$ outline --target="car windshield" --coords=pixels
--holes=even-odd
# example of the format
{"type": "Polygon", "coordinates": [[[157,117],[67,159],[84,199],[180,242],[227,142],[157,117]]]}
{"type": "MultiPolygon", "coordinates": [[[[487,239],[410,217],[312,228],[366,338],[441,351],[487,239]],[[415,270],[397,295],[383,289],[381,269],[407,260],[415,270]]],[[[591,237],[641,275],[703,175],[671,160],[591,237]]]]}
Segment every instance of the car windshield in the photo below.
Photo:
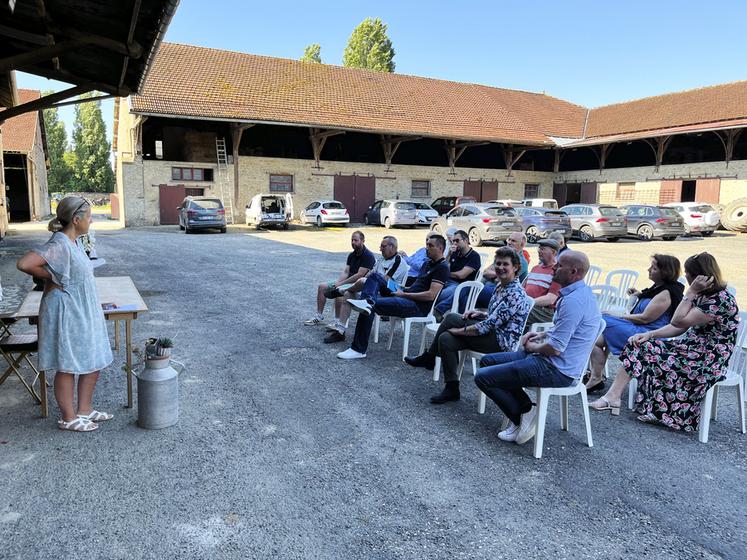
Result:
{"type": "Polygon", "coordinates": [[[600,214],[607,217],[614,216],[621,216],[624,214],[618,208],[614,207],[600,207],[599,210],[600,214]]]}
{"type": "Polygon", "coordinates": [[[328,209],[343,209],[345,208],[343,204],[339,202],[328,202],[323,204],[323,208],[328,209]]]}
{"type": "Polygon", "coordinates": [[[547,216],[554,217],[563,217],[567,216],[566,212],[558,210],[555,211],[547,211],[543,213],[547,216]]]}
{"type": "Polygon", "coordinates": [[[206,199],[208,200],[192,200],[192,208],[199,209],[217,209],[222,208],[222,204],[220,200],[206,199]]]}
{"type": "Polygon", "coordinates": [[[261,203],[262,211],[266,213],[279,213],[284,206],[284,200],[278,197],[263,197],[261,203]]]}
{"type": "Polygon", "coordinates": [[[698,206],[692,207],[692,211],[703,213],[707,213],[713,211],[713,210],[712,206],[708,205],[700,205],[698,206]]]}
{"type": "Polygon", "coordinates": [[[405,210],[414,210],[416,207],[414,203],[410,202],[398,202],[394,205],[396,209],[405,210]]]}
{"type": "Polygon", "coordinates": [[[514,209],[506,207],[495,206],[497,207],[493,207],[483,208],[483,211],[487,214],[491,216],[515,216],[517,215],[514,209]]]}
{"type": "Polygon", "coordinates": [[[680,217],[678,212],[675,209],[666,207],[659,207],[659,212],[660,210],[661,215],[669,217],[680,217]]]}
{"type": "Polygon", "coordinates": [[[431,208],[430,206],[424,203],[421,203],[417,202],[415,203],[414,203],[416,208],[419,210],[430,210],[431,208]]]}

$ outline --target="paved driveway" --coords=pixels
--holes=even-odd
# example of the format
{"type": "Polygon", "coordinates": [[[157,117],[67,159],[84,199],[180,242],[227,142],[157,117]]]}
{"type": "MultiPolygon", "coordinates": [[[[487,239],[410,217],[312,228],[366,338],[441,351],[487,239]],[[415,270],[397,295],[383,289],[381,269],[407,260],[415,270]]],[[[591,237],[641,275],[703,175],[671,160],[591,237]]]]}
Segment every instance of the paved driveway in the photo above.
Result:
{"type": "MultiPolygon", "coordinates": [[[[342,254],[298,244],[278,243],[283,232],[267,234],[183,235],[166,227],[98,233],[99,254],[109,262],[100,275],[131,275],[152,311],[135,323],[135,339],[156,335],[176,336],[175,357],[188,365],[181,379],[181,419],[178,426],[155,432],[137,428],[135,411],[121,408],[125,395],[123,375],[115,364],[103,376],[97,392],[97,406],[116,415],[93,434],[59,432],[54,426],[56,406],[45,421],[17,383],[9,380],[0,390],[0,557],[5,558],[470,558],[744,558],[747,554],[744,516],[747,493],[745,438],[737,433],[735,397],[725,393],[707,446],[691,436],[641,424],[627,411],[618,418],[596,413],[592,416],[595,448],[585,447],[579,402],[572,402],[569,433],[559,431],[557,402],[551,406],[543,460],[532,459],[530,446],[506,445],[495,438],[501,415],[492,404],[485,415],[476,414],[477,393],[467,374],[461,402],[437,408],[427,403],[428,397],[440,388],[424,371],[407,368],[381,345],[373,345],[368,359],[350,363],[337,360],[331,347],[321,344],[322,331],[300,324],[311,313],[314,283],[334,276],[344,262],[342,254]]],[[[3,284],[21,280],[12,263],[22,249],[47,237],[42,234],[16,233],[0,245],[3,284]]],[[[627,242],[610,247],[628,261],[627,242]]]]}

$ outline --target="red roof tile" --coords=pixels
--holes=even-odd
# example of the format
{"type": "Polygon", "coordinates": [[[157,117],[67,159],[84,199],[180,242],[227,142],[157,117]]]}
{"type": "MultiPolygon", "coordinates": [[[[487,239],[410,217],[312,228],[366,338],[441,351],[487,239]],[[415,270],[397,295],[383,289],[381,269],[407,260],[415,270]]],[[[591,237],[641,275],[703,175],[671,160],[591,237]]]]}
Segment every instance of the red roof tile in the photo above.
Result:
{"type": "MultiPolygon", "coordinates": [[[[32,111],[9,119],[0,125],[0,129],[2,132],[2,150],[8,152],[15,152],[28,153],[32,151],[37,128],[39,115],[38,111],[32,111]]],[[[41,92],[37,90],[18,89],[18,104],[24,103],[41,98],[41,92]]]]}

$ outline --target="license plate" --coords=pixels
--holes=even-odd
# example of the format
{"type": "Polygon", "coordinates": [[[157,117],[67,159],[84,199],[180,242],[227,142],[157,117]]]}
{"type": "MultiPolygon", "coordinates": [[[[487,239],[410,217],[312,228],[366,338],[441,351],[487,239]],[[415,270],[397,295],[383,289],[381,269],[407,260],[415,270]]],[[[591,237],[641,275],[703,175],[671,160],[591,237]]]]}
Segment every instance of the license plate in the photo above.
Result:
{"type": "Polygon", "coordinates": [[[500,226],[505,227],[510,227],[514,225],[516,225],[512,222],[504,222],[500,224],[502,225],[500,226]]]}
{"type": "Polygon", "coordinates": [[[620,226],[623,224],[620,222],[613,222],[612,225],[615,226],[620,226]]]}
{"type": "Polygon", "coordinates": [[[213,220],[216,218],[212,216],[203,216],[199,219],[206,220],[213,220]]]}
{"type": "Polygon", "coordinates": [[[674,221],[676,222],[672,222],[673,227],[674,226],[678,226],[682,224],[678,221],[674,221]]]}

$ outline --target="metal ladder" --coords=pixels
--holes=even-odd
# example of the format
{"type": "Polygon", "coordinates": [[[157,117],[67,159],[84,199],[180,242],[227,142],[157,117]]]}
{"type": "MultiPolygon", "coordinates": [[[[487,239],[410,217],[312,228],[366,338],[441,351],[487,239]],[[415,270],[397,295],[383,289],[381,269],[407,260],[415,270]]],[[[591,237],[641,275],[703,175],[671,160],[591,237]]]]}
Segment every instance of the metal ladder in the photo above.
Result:
{"type": "Polygon", "coordinates": [[[220,194],[225,210],[226,224],[234,224],[233,200],[233,195],[229,179],[226,143],[224,138],[216,138],[217,166],[217,177],[220,194]]]}

